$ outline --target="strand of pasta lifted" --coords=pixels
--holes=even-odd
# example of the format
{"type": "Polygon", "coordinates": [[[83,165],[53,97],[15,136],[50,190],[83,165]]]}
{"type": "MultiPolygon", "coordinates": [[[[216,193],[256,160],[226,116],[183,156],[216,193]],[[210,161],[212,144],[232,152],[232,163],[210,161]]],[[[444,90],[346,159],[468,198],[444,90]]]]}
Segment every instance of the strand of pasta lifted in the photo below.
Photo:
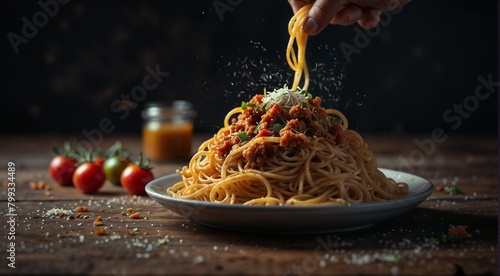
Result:
{"type": "Polygon", "coordinates": [[[268,93],[256,95],[247,102],[229,112],[225,118],[224,125],[213,137],[202,144],[187,166],[176,172],[182,176],[182,180],[166,190],[171,197],[205,201],[218,203],[256,205],[311,205],[330,204],[347,205],[373,201],[388,200],[404,196],[408,193],[408,184],[395,182],[379,171],[373,154],[358,133],[349,129],[346,117],[338,110],[323,108],[321,97],[313,97],[307,90],[309,79],[305,57],[307,35],[301,29],[310,6],[304,7],[295,14],[289,24],[290,41],[287,48],[287,59],[291,68],[295,71],[294,83],[291,89],[286,86],[268,93]],[[297,87],[302,77],[305,79],[302,88],[297,87]],[[297,43],[297,51],[292,47],[297,43]]]}

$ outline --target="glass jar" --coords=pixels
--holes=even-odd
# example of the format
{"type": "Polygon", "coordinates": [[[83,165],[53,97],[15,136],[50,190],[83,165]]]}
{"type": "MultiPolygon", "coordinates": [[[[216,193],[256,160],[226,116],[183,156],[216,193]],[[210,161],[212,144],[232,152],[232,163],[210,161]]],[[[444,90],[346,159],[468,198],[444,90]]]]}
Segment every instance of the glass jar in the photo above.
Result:
{"type": "Polygon", "coordinates": [[[154,161],[168,161],[183,160],[189,158],[191,154],[191,148],[193,132],[193,121],[195,114],[193,106],[190,102],[177,100],[169,102],[154,102],[147,104],[142,114],[144,121],[142,134],[143,154],[146,157],[154,161]]]}

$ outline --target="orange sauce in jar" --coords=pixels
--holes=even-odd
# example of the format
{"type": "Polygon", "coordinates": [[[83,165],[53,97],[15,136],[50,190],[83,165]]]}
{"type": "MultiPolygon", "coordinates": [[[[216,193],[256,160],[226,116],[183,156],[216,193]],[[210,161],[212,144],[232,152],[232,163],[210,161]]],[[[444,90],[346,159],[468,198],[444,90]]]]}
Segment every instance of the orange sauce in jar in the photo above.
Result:
{"type": "Polygon", "coordinates": [[[143,154],[152,160],[157,161],[179,160],[188,158],[191,153],[192,136],[193,130],[193,125],[189,123],[182,123],[178,124],[174,123],[148,123],[143,130],[143,154]]]}
{"type": "Polygon", "coordinates": [[[189,158],[191,154],[191,150],[193,131],[193,125],[192,120],[195,114],[190,103],[185,101],[176,101],[167,103],[152,103],[147,106],[143,113],[143,117],[145,120],[143,127],[142,136],[143,152],[144,156],[154,161],[169,161],[184,160],[189,158]]]}

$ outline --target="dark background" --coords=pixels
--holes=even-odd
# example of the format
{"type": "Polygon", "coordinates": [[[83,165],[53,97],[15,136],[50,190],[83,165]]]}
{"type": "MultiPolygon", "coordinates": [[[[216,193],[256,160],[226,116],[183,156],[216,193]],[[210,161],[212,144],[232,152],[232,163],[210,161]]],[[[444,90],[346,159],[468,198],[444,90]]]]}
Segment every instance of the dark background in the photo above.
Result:
{"type": "MultiPolygon", "coordinates": [[[[26,44],[20,44],[17,55],[7,37],[10,32],[22,36],[23,16],[33,23],[33,15],[43,10],[37,1],[5,1],[2,10],[2,69],[0,123],[2,134],[80,133],[84,130],[96,129],[103,118],[111,119],[117,133],[140,134],[142,120],[139,113],[147,102],[157,100],[186,99],[193,102],[198,113],[195,123],[196,130],[213,132],[222,125],[225,113],[265,88],[271,90],[292,82],[292,73],[285,60],[285,51],[288,40],[287,25],[293,13],[287,1],[243,0],[219,15],[214,6],[228,0],[191,1],[73,1],[58,5],[58,9],[26,44]],[[130,113],[118,112],[111,107],[124,95],[130,95],[133,88],[142,84],[146,66],[170,73],[155,89],[148,92],[144,100],[121,101],[121,108],[128,105],[130,113]]],[[[370,33],[370,37],[356,25],[347,27],[330,26],[322,33],[309,39],[307,55],[312,81],[309,92],[324,98],[325,106],[339,109],[346,114],[351,127],[361,132],[398,133],[429,132],[442,127],[447,133],[484,134],[496,135],[498,128],[498,86],[487,100],[477,100],[478,105],[466,115],[459,115],[460,124],[456,125],[442,117],[446,111],[474,96],[479,76],[498,82],[498,1],[443,1],[413,1],[397,13],[384,13],[384,23],[370,33]],[[349,63],[341,49],[340,44],[356,47],[360,51],[351,55],[349,63]],[[360,33],[364,34],[370,41],[360,40],[360,33]]]]}

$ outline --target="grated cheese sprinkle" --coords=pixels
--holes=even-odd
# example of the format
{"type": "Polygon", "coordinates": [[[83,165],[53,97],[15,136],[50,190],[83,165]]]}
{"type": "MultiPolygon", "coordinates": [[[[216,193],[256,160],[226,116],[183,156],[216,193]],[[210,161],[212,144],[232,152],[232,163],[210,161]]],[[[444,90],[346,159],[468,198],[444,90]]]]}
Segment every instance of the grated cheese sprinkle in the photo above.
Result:
{"type": "Polygon", "coordinates": [[[262,100],[263,104],[266,105],[270,103],[275,103],[285,108],[289,108],[295,105],[301,104],[307,102],[307,93],[299,88],[297,91],[290,90],[286,85],[282,88],[278,89],[271,92],[266,93],[266,96],[262,100]]]}
{"type": "Polygon", "coordinates": [[[74,213],[70,210],[68,210],[60,208],[53,208],[51,209],[46,211],[45,216],[45,217],[49,217],[58,216],[61,214],[66,215],[64,216],[73,214],[74,213]]]}

